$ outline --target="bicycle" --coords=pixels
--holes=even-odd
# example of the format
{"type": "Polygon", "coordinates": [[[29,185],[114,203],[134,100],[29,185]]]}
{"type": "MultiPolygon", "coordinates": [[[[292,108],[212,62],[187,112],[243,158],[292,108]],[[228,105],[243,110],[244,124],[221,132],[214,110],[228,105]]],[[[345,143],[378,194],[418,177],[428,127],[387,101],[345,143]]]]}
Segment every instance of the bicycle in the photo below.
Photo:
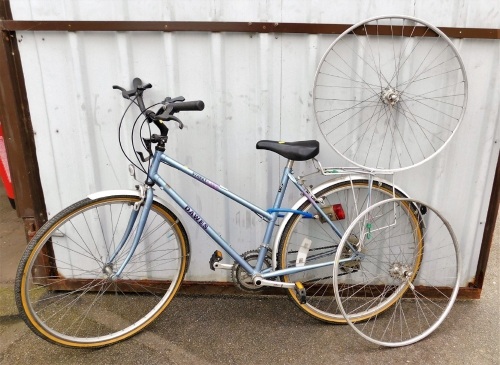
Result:
{"type": "MultiPolygon", "coordinates": [[[[106,191],[93,194],[58,213],[39,230],[28,246],[20,262],[16,280],[16,302],[22,318],[37,335],[51,342],[71,347],[102,347],[125,339],[145,328],[167,307],[179,288],[189,265],[190,253],[189,239],[183,224],[171,208],[152,191],[155,186],[162,190],[234,260],[234,264],[223,264],[221,251],[215,251],[210,260],[210,268],[231,270],[233,279],[241,289],[256,290],[267,286],[285,289],[294,303],[306,313],[322,321],[334,323],[358,322],[378,318],[392,307],[400,307],[410,288],[417,298],[421,291],[413,284],[423,263],[424,233],[424,220],[432,209],[409,199],[399,190],[385,182],[370,178],[366,180],[358,177],[329,181],[313,189],[309,188],[302,179],[293,176],[293,162],[313,159],[319,152],[319,141],[282,142],[265,140],[257,142],[257,148],[274,152],[288,159],[273,206],[265,211],[168,156],[165,151],[169,130],[164,121],[174,121],[182,128],[183,122],[174,114],[183,111],[203,110],[204,104],[200,101],[185,101],[182,97],[165,99],[156,113],[144,107],[143,92],[152,86],[135,78],[132,91],[117,87],[127,99],[134,97],[146,121],[155,124],[161,132],[143,141],[149,156],[138,155],[147,166],[145,182],[134,191],[106,191]],[[158,173],[160,163],[176,169],[252,211],[268,224],[260,249],[240,254],[227,243],[192,206],[176,193],[158,173]],[[381,265],[390,255],[394,256],[385,274],[390,280],[384,282],[379,277],[377,283],[359,281],[359,275],[372,272],[373,268],[362,266],[367,257],[381,265]],[[380,239],[380,235],[393,234],[384,241],[399,241],[395,228],[401,228],[413,238],[371,251],[367,240],[380,239]],[[291,209],[280,207],[289,182],[297,188],[302,197],[291,209]],[[283,219],[272,246],[272,234],[279,218],[283,219]],[[393,221],[387,221],[387,210],[392,213],[393,221]],[[368,216],[370,223],[358,224],[368,216]],[[337,275],[341,281],[333,285],[337,275]]],[[[435,322],[441,322],[455,299],[447,293],[447,302],[435,322]]],[[[320,167],[323,174],[339,173],[320,167]]],[[[453,238],[450,247],[457,246],[453,238]]]]}

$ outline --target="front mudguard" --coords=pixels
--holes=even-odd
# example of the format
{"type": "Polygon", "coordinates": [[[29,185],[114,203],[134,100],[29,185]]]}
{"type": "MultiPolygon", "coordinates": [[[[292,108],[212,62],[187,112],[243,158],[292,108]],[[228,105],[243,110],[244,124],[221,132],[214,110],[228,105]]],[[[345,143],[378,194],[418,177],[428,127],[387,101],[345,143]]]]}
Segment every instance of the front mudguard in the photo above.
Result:
{"type": "MultiPolygon", "coordinates": [[[[168,203],[163,199],[159,197],[155,194],[154,197],[154,201],[155,201],[169,209],[176,217],[179,221],[183,228],[187,236],[187,246],[188,252],[191,252],[190,242],[191,242],[188,230],[186,228],[187,226],[183,220],[183,214],[178,211],[175,207],[168,203]]],[[[113,196],[117,196],[130,195],[140,197],[140,194],[138,190],[127,190],[108,190],[104,191],[96,192],[87,196],[87,198],[93,200],[105,197],[113,196]]]]}

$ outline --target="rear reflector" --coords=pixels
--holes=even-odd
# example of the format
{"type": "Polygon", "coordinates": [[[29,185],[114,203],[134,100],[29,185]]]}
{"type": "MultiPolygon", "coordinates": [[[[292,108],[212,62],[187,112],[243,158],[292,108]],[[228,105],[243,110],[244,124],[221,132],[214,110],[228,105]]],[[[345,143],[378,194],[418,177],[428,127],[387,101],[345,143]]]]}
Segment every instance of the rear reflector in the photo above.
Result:
{"type": "MultiPolygon", "coordinates": [[[[328,216],[331,221],[334,221],[341,220],[345,219],[345,213],[343,209],[341,204],[335,204],[330,206],[324,207],[322,208],[323,212],[328,216]]],[[[322,223],[324,223],[327,221],[321,215],[319,218],[322,223]]]]}
{"type": "Polygon", "coordinates": [[[337,219],[335,220],[341,220],[345,219],[345,213],[343,209],[341,204],[336,204],[332,206],[333,213],[334,213],[337,219]]]}

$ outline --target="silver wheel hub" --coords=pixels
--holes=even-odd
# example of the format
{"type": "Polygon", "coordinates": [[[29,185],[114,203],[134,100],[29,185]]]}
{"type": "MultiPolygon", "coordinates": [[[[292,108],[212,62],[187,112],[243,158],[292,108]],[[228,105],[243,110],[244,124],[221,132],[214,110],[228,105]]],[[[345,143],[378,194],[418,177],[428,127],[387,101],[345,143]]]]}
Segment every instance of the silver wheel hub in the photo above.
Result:
{"type": "Polygon", "coordinates": [[[399,102],[400,100],[401,93],[389,86],[383,90],[381,94],[381,98],[382,100],[385,104],[393,106],[399,102]]]}
{"type": "Polygon", "coordinates": [[[114,274],[113,266],[110,262],[109,264],[107,264],[103,267],[102,271],[108,278],[112,278],[114,274]]]}
{"type": "Polygon", "coordinates": [[[389,272],[390,276],[395,279],[406,280],[411,277],[413,272],[412,271],[410,266],[397,262],[394,263],[390,265],[389,272]]]}

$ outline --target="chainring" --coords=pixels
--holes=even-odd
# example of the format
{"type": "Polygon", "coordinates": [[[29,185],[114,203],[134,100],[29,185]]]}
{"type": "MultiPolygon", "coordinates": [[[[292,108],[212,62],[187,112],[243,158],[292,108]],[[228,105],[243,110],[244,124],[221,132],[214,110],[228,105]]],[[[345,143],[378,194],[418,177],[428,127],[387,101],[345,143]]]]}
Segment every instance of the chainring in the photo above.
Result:
{"type": "MultiPolygon", "coordinates": [[[[253,284],[252,278],[239,264],[235,262],[231,270],[231,278],[234,282],[235,286],[242,290],[251,292],[262,291],[264,287],[260,287],[253,284]]],[[[244,260],[252,266],[256,265],[258,259],[259,251],[257,250],[253,250],[243,253],[241,256],[244,260]]],[[[272,268],[272,257],[269,251],[264,259],[262,270],[263,269],[272,268]]]]}

